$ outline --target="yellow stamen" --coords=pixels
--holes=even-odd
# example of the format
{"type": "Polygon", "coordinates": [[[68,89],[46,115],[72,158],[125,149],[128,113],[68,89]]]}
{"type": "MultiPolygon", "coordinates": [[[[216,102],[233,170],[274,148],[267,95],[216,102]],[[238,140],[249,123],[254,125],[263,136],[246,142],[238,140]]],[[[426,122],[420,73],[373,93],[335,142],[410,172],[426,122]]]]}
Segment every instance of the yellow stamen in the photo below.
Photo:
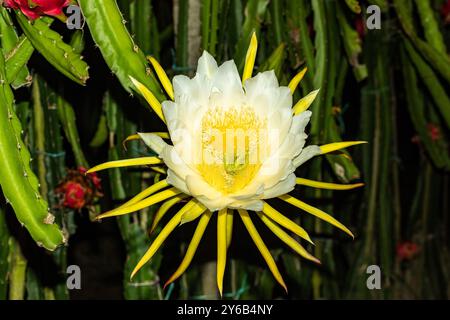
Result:
{"type": "Polygon", "coordinates": [[[257,213],[260,218],[266,225],[276,236],[290,247],[295,251],[301,256],[309,260],[320,264],[320,261],[309,253],[305,248],[298,243],[298,242],[279,227],[270,219],[262,213],[259,212],[257,213]]]}
{"type": "Polygon", "coordinates": [[[311,239],[307,232],[301,227],[295,223],[291,220],[287,218],[268,204],[268,203],[264,202],[263,210],[264,214],[282,226],[294,233],[298,236],[306,240],[312,244],[314,244],[311,239]]]}
{"type": "Polygon", "coordinates": [[[153,195],[141,201],[126,207],[121,207],[110,211],[100,215],[95,218],[98,220],[109,217],[123,215],[137,211],[163,201],[176,195],[180,194],[181,192],[175,188],[171,188],[153,195]]]}
{"type": "Polygon", "coordinates": [[[340,142],[332,143],[320,146],[321,152],[321,154],[325,154],[329,153],[352,146],[362,144],[368,143],[365,141],[348,141],[346,142],[340,142]]]}
{"type": "Polygon", "coordinates": [[[302,112],[307,110],[314,101],[317,96],[317,95],[319,92],[319,90],[317,90],[310,92],[310,93],[301,99],[294,105],[293,109],[293,113],[296,115],[302,113],[302,112]]]}
{"type": "Polygon", "coordinates": [[[267,147],[262,143],[268,138],[265,136],[267,133],[267,119],[259,117],[253,108],[249,107],[245,107],[239,108],[233,107],[226,109],[215,107],[207,111],[202,119],[202,160],[197,168],[205,181],[218,190],[226,194],[232,193],[242,189],[253,179],[258,172],[264,160],[263,154],[267,147]]]}
{"type": "Polygon", "coordinates": [[[166,201],[160,206],[153,219],[152,225],[150,229],[150,233],[152,233],[155,229],[159,222],[170,209],[176,204],[189,196],[185,194],[180,194],[166,201]]]}
{"type": "Polygon", "coordinates": [[[307,71],[307,67],[306,67],[300,71],[290,82],[288,86],[293,95],[297,87],[303,78],[307,71]]]}
{"type": "Polygon", "coordinates": [[[278,269],[274,260],[255,227],[247,211],[240,209],[238,211],[241,218],[246,228],[258,249],[262,255],[273,275],[277,281],[285,290],[287,293],[287,287],[278,269]]]}
{"type": "Polygon", "coordinates": [[[171,100],[174,100],[174,92],[172,84],[168,77],[166,73],[157,60],[150,56],[146,58],[150,61],[150,62],[155,70],[156,73],[160,81],[171,100]]]}
{"type": "Polygon", "coordinates": [[[252,74],[256,57],[258,43],[257,42],[256,32],[253,32],[248,50],[247,51],[244,69],[243,73],[242,80],[243,83],[252,76],[252,74]]]}
{"type": "Polygon", "coordinates": [[[139,91],[148,103],[153,110],[164,123],[166,123],[162,110],[162,108],[161,104],[158,100],[153,94],[150,90],[137,80],[130,76],[130,78],[134,85],[139,91]]]}
{"type": "Polygon", "coordinates": [[[111,168],[115,168],[132,166],[149,165],[151,165],[160,164],[164,162],[159,158],[157,157],[141,157],[139,158],[129,159],[112,161],[101,164],[94,167],[88,170],[86,173],[91,173],[111,168]]]}
{"type": "Polygon", "coordinates": [[[217,283],[220,295],[222,297],[223,287],[223,279],[226,265],[227,245],[227,229],[226,225],[227,219],[227,208],[218,211],[217,230],[217,283]]]}
{"type": "Polygon", "coordinates": [[[208,210],[202,215],[187,249],[186,253],[179,267],[169,279],[165,282],[164,288],[171,283],[181,276],[187,269],[192,261],[203,235],[212,215],[212,213],[208,210]]]}
{"type": "Polygon", "coordinates": [[[297,184],[300,185],[322,189],[335,190],[349,190],[360,187],[364,186],[364,183],[348,184],[339,184],[322,182],[301,178],[297,178],[296,181],[297,184]]]}
{"type": "Polygon", "coordinates": [[[147,251],[138,263],[134,269],[131,275],[130,279],[132,279],[137,272],[150,260],[162,244],[174,229],[178,226],[182,216],[185,214],[185,206],[176,214],[172,218],[161,231],[152,243],[147,251]]]}
{"type": "Polygon", "coordinates": [[[300,200],[293,197],[289,195],[284,195],[279,197],[281,199],[288,203],[289,203],[325,221],[340,229],[348,234],[353,238],[354,238],[354,236],[350,230],[341,223],[334,218],[328,214],[319,209],[309,205],[300,200]]]}

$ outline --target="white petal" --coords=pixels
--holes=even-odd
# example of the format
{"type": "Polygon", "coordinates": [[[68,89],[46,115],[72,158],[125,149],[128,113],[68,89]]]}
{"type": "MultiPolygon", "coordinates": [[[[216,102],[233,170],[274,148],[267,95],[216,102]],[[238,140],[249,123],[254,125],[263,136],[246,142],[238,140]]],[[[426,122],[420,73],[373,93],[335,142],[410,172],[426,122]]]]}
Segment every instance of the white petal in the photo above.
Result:
{"type": "Polygon", "coordinates": [[[228,205],[229,208],[234,209],[243,209],[253,211],[262,211],[264,203],[262,200],[249,200],[245,201],[235,201],[228,205]]]}
{"type": "Polygon", "coordinates": [[[175,172],[170,169],[168,169],[167,173],[166,182],[175,187],[179,190],[186,194],[190,195],[190,193],[188,189],[185,181],[178,176],[175,172]]]}
{"type": "Polygon", "coordinates": [[[290,192],[295,189],[296,183],[296,177],[294,173],[291,173],[286,179],[282,180],[278,183],[272,187],[264,191],[263,199],[269,199],[277,197],[286,194],[290,192]]]}
{"type": "Polygon", "coordinates": [[[312,115],[312,111],[305,111],[293,117],[293,121],[290,130],[291,133],[302,133],[305,131],[306,127],[308,124],[312,115]]]}
{"type": "Polygon", "coordinates": [[[216,60],[207,51],[203,51],[203,52],[202,56],[198,59],[197,73],[205,76],[210,79],[214,77],[217,72],[218,68],[218,66],[216,60]]]}
{"type": "Polygon", "coordinates": [[[184,116],[186,112],[197,112],[191,109],[194,107],[195,109],[207,107],[210,94],[211,90],[212,82],[205,75],[201,74],[196,74],[194,78],[190,79],[189,77],[182,75],[178,75],[173,78],[174,96],[175,103],[178,105],[178,112],[180,116],[184,116]],[[190,105],[185,105],[187,101],[190,105]]]}
{"type": "Polygon", "coordinates": [[[191,174],[186,177],[186,183],[190,192],[193,196],[203,196],[212,199],[222,198],[223,194],[212,187],[199,175],[195,174],[191,174]]]}
{"type": "Polygon", "coordinates": [[[172,81],[174,90],[175,100],[177,102],[180,96],[185,95],[192,95],[197,92],[197,86],[195,82],[193,81],[188,77],[184,75],[175,75],[172,81]]]}
{"type": "Polygon", "coordinates": [[[293,118],[291,108],[287,109],[281,109],[271,113],[267,116],[268,122],[268,129],[271,134],[277,133],[278,141],[274,141],[275,145],[270,145],[271,148],[278,148],[286,138],[287,133],[288,133],[292,123],[293,118]]]}
{"type": "Polygon", "coordinates": [[[160,155],[163,150],[167,145],[168,144],[164,142],[162,138],[152,133],[138,133],[138,134],[146,145],[155,152],[159,155],[160,155]]]}
{"type": "Polygon", "coordinates": [[[315,145],[311,145],[303,149],[301,153],[293,160],[293,163],[296,168],[303,164],[315,156],[316,156],[322,153],[319,146],[315,145]]]}
{"type": "Polygon", "coordinates": [[[211,211],[216,211],[225,208],[230,203],[230,199],[218,191],[213,188],[207,183],[203,179],[201,176],[194,174],[186,177],[186,184],[188,188],[190,194],[200,201],[203,204],[211,211]]]}
{"type": "Polygon", "coordinates": [[[212,89],[209,102],[211,106],[219,106],[225,108],[240,106],[244,101],[244,93],[241,82],[240,76],[238,72],[237,68],[233,60],[231,60],[224,63],[219,67],[218,71],[215,76],[212,80],[212,89]]]}
{"type": "Polygon", "coordinates": [[[173,146],[166,145],[160,154],[160,156],[164,161],[165,164],[178,176],[182,179],[185,180],[188,175],[192,175],[196,173],[183,161],[176,151],[173,146]]]}
{"type": "Polygon", "coordinates": [[[162,103],[163,112],[165,116],[171,139],[176,151],[186,164],[191,164],[195,162],[192,157],[199,154],[198,149],[200,146],[201,140],[201,135],[199,135],[201,123],[201,114],[186,95],[180,96],[179,103],[175,103],[168,101],[162,103]]]}
{"type": "Polygon", "coordinates": [[[162,108],[163,112],[169,132],[176,130],[178,122],[178,108],[177,104],[171,101],[163,101],[162,104],[162,108]]]}
{"type": "Polygon", "coordinates": [[[241,190],[230,195],[231,198],[238,200],[244,200],[253,197],[261,195],[264,191],[264,184],[259,181],[255,179],[253,179],[250,183],[241,190]]]}
{"type": "Polygon", "coordinates": [[[244,86],[246,94],[249,98],[252,98],[259,95],[265,91],[270,88],[278,88],[279,84],[274,71],[272,70],[259,73],[255,76],[245,81],[244,86]]]}

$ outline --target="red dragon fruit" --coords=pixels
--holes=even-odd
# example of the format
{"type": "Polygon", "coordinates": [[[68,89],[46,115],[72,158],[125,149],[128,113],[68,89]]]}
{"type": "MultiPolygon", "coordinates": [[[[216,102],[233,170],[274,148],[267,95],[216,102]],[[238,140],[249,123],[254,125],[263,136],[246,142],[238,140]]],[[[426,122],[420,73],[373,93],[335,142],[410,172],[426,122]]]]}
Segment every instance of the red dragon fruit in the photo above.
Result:
{"type": "Polygon", "coordinates": [[[5,0],[5,5],[13,9],[19,9],[30,19],[34,20],[44,15],[53,16],[59,18],[66,18],[63,12],[63,8],[68,6],[72,0],[5,0]]]}

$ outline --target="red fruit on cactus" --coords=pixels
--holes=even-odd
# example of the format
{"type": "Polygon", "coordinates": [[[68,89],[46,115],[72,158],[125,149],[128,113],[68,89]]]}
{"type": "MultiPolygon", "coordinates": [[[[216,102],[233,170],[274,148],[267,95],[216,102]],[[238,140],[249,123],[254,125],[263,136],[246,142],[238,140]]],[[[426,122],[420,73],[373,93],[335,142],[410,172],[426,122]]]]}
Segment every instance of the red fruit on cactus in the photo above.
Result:
{"type": "Polygon", "coordinates": [[[440,128],[436,124],[430,123],[429,122],[427,126],[428,132],[428,133],[432,141],[436,141],[440,140],[442,136],[441,137],[441,132],[440,128]]]}
{"type": "Polygon", "coordinates": [[[76,182],[67,182],[65,186],[64,206],[75,209],[80,209],[84,207],[86,201],[85,198],[85,190],[81,184],[76,182]]]}
{"type": "Polygon", "coordinates": [[[45,15],[56,16],[63,14],[63,8],[69,5],[71,1],[72,0],[31,0],[33,1],[29,1],[34,4],[45,15]]]}
{"type": "Polygon", "coordinates": [[[444,20],[445,25],[450,24],[450,0],[447,0],[442,6],[441,10],[441,14],[444,20]]]}
{"type": "Polygon", "coordinates": [[[57,17],[59,18],[64,17],[63,8],[70,4],[71,0],[5,0],[5,6],[15,9],[19,9],[29,18],[34,20],[38,18],[43,15],[47,15],[57,17]]]}
{"type": "Polygon", "coordinates": [[[94,173],[86,174],[87,169],[81,166],[76,169],[69,169],[65,178],[58,186],[55,190],[55,193],[61,198],[60,204],[65,207],[79,210],[83,208],[91,206],[97,199],[103,196],[101,189],[101,179],[94,173]]]}
{"type": "Polygon", "coordinates": [[[397,255],[398,259],[401,261],[407,260],[411,260],[417,255],[419,251],[419,247],[416,243],[409,241],[405,241],[397,244],[397,249],[396,247],[397,255]]]}
{"type": "Polygon", "coordinates": [[[360,15],[354,20],[355,30],[356,30],[358,34],[360,39],[363,39],[365,36],[366,31],[365,28],[365,23],[362,16],[360,15]]]}
{"type": "Polygon", "coordinates": [[[5,6],[14,9],[19,9],[29,18],[34,20],[40,17],[40,15],[35,9],[31,8],[28,2],[28,0],[5,0],[5,6]]]}

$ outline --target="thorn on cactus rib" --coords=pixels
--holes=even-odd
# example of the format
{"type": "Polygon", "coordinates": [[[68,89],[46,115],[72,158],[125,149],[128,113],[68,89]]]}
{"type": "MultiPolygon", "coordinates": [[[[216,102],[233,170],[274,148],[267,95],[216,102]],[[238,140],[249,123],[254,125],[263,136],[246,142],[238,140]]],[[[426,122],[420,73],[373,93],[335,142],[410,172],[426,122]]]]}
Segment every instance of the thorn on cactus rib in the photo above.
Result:
{"type": "Polygon", "coordinates": [[[50,213],[48,213],[48,214],[45,218],[43,222],[45,224],[53,224],[55,221],[55,216],[50,213]]]}
{"type": "Polygon", "coordinates": [[[68,231],[65,229],[62,230],[63,240],[63,244],[67,245],[66,244],[68,243],[69,235],[68,231]]]}

